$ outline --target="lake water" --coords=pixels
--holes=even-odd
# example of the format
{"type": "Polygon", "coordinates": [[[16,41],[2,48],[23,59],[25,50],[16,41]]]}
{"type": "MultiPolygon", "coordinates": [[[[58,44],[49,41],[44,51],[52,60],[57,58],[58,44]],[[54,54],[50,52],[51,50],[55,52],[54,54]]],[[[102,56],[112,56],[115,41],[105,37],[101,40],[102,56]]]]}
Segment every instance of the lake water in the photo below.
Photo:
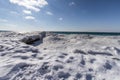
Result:
{"type": "MultiPolygon", "coordinates": [[[[69,32],[65,31],[67,32],[63,31],[65,32],[59,31],[47,31],[50,32],[60,34],[82,34],[93,35],[106,36],[120,36],[120,32],[71,32],[73,31],[69,32]]],[[[0,30],[0,32],[8,32],[10,31],[0,30]]]]}
{"type": "Polygon", "coordinates": [[[62,34],[82,34],[95,35],[108,36],[120,36],[120,32],[61,32],[53,31],[53,33],[62,34]]]}

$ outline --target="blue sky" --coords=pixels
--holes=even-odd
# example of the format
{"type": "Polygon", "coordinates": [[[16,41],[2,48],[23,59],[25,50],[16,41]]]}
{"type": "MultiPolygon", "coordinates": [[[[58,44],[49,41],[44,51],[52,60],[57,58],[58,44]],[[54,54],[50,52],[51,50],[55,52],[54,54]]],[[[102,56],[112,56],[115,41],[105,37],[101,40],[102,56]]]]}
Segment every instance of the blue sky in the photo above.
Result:
{"type": "Polygon", "coordinates": [[[120,1],[118,0],[0,0],[0,30],[10,30],[22,32],[27,31],[100,31],[104,32],[107,31],[120,32],[120,1]]]}

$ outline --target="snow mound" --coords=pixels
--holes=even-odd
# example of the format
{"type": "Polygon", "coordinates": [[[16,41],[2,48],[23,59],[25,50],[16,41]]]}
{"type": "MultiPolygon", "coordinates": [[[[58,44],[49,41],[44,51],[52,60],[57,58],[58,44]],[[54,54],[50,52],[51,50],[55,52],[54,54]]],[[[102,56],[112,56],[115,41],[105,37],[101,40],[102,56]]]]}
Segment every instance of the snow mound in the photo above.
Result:
{"type": "Polygon", "coordinates": [[[42,41],[46,34],[45,32],[39,32],[41,33],[36,33],[29,35],[26,36],[21,39],[20,41],[25,43],[28,44],[33,44],[34,42],[39,40],[42,41]]]}

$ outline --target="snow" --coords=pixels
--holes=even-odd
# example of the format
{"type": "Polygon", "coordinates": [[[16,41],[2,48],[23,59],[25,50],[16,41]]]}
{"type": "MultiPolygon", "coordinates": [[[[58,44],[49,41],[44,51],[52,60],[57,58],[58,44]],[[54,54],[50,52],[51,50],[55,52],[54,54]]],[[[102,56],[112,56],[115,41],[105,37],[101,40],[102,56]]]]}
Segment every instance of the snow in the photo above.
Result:
{"type": "Polygon", "coordinates": [[[27,33],[7,32],[0,32],[0,80],[119,80],[120,78],[120,36],[101,36],[89,35],[73,34],[67,35],[69,34],[57,34],[46,32],[35,32],[27,33]],[[32,42],[31,44],[27,44],[26,41],[28,41],[32,42]]]}

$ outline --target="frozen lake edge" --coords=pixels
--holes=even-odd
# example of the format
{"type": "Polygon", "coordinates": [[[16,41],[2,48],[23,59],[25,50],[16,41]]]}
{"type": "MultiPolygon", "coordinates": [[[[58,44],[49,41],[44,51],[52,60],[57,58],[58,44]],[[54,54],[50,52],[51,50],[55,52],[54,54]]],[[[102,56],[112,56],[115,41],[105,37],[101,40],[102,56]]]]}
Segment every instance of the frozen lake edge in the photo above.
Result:
{"type": "Polygon", "coordinates": [[[65,34],[61,34],[45,33],[45,35],[41,32],[24,33],[24,34],[12,32],[0,32],[0,80],[114,80],[119,80],[120,76],[120,72],[119,74],[120,68],[120,36],[102,36],[90,35],[70,34],[71,35],[65,34]],[[26,44],[26,41],[30,41],[29,40],[33,42],[30,44],[26,44]]]}

